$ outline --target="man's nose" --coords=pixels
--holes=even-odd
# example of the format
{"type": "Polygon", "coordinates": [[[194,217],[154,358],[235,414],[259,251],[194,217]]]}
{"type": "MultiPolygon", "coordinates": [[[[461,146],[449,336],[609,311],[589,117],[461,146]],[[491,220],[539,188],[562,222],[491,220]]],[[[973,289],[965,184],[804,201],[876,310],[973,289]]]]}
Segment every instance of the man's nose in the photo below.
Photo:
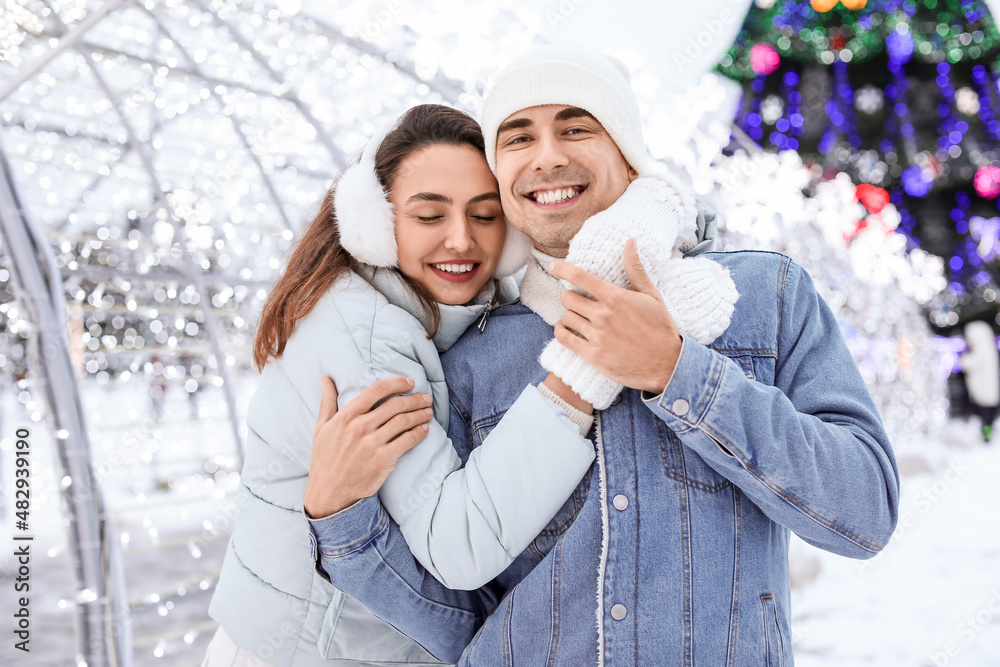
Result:
{"type": "Polygon", "coordinates": [[[562,143],[557,136],[551,133],[543,133],[538,138],[536,142],[532,165],[533,169],[538,170],[547,171],[568,166],[569,160],[562,143]]]}

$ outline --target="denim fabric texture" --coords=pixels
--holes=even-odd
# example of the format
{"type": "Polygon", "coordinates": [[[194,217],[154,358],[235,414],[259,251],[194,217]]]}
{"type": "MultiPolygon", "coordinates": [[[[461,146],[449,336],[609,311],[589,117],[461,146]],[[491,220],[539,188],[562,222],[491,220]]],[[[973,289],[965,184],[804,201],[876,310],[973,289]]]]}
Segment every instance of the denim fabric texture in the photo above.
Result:
{"type": "MultiPolygon", "coordinates": [[[[898,474],[887,435],[834,317],[801,267],[775,252],[705,253],[729,270],[741,295],[729,329],[708,348],[686,338],[673,377],[661,396],[626,389],[616,404],[598,414],[593,433],[598,458],[556,517],[493,584],[472,592],[449,591],[423,572],[377,501],[364,502],[311,526],[318,544],[318,569],[359,602],[442,660],[480,667],[524,665],[720,665],[731,666],[792,665],[788,544],[791,531],[813,545],[852,558],[871,558],[888,542],[897,520],[898,474]]],[[[536,314],[517,302],[494,310],[484,332],[469,331],[442,359],[452,401],[449,435],[463,461],[480,445],[526,386],[545,377],[536,359],[553,332],[536,314]]]]}

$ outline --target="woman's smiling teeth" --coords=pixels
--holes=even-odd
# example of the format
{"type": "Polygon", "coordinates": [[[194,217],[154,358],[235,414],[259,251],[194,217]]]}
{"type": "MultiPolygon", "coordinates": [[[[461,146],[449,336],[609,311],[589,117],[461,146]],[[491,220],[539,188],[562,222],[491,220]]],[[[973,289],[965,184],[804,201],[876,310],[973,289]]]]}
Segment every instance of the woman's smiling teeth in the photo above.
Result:
{"type": "Polygon", "coordinates": [[[467,263],[465,264],[431,264],[431,266],[439,270],[455,274],[461,274],[471,272],[476,265],[475,263],[467,263]]]}
{"type": "Polygon", "coordinates": [[[565,202],[579,195],[582,190],[579,186],[566,187],[549,190],[543,190],[532,193],[533,199],[540,204],[553,204],[565,202]]]}

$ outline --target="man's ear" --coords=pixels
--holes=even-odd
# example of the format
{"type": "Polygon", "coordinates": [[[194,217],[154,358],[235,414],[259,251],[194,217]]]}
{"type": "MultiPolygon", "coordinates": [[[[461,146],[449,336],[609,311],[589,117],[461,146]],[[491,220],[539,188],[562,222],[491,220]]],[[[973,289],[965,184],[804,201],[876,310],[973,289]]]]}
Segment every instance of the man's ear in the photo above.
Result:
{"type": "Polygon", "coordinates": [[[638,172],[633,168],[629,164],[628,169],[628,178],[630,182],[635,181],[638,176],[638,172]]]}

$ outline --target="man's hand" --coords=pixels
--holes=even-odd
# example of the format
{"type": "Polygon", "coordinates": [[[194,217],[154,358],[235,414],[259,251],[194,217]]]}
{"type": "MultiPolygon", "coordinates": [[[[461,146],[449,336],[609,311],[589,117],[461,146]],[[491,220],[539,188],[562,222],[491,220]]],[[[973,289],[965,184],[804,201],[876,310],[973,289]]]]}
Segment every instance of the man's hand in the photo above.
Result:
{"type": "Polygon", "coordinates": [[[338,413],[338,397],[336,388],[331,378],[323,377],[322,382],[322,397],[314,435],[304,505],[305,513],[314,519],[328,516],[378,492],[400,456],[423,440],[429,430],[428,421],[433,418],[431,397],[426,394],[400,395],[414,387],[413,379],[402,377],[379,380],[352,400],[338,413]]]}
{"type": "Polygon", "coordinates": [[[625,245],[624,259],[626,273],[633,290],[624,289],[602,280],[566,262],[552,262],[551,274],[591,294],[591,299],[571,290],[564,293],[561,303],[568,309],[555,327],[555,337],[563,346],[579,355],[607,377],[624,386],[659,394],[664,391],[680,354],[682,339],[656,287],[642,265],[634,238],[625,245]]]}

